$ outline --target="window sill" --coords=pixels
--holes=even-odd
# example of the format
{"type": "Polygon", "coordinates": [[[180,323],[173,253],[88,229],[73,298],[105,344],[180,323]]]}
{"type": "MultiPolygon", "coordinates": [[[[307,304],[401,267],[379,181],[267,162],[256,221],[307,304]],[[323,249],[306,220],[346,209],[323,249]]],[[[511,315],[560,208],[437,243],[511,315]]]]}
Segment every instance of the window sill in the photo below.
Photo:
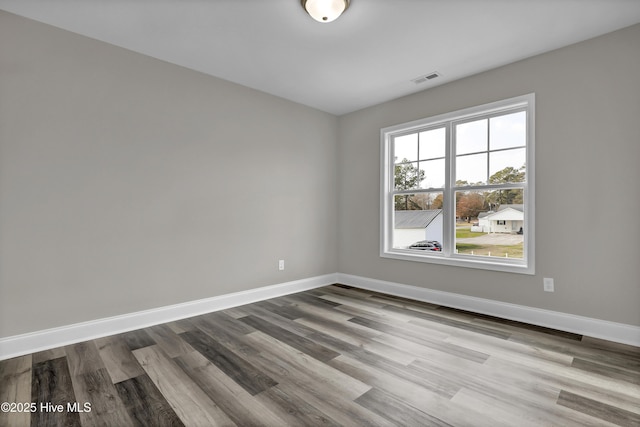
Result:
{"type": "Polygon", "coordinates": [[[469,268],[530,275],[535,275],[535,270],[533,265],[526,265],[520,260],[511,260],[496,258],[465,257],[460,255],[453,257],[447,257],[442,254],[432,254],[416,253],[406,250],[393,250],[380,253],[380,257],[409,261],[469,268]]]}

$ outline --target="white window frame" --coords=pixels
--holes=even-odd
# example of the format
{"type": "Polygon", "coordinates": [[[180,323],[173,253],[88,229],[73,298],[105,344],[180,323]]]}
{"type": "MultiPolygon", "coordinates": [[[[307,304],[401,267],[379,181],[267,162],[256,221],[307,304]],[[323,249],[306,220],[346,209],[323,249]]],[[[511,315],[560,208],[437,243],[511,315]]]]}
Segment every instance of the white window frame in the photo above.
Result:
{"type": "MultiPolygon", "coordinates": [[[[534,275],[535,271],[535,198],[535,94],[532,93],[508,99],[392,126],[381,129],[381,197],[380,230],[380,256],[387,258],[490,270],[534,275]],[[524,246],[522,259],[476,256],[455,253],[455,192],[462,190],[484,189],[493,187],[489,185],[478,187],[455,187],[455,150],[453,136],[453,126],[460,121],[467,121],[523,109],[527,111],[526,157],[525,182],[512,184],[513,187],[524,188],[524,246]],[[438,192],[442,191],[444,200],[443,209],[443,252],[426,252],[397,248],[393,248],[394,208],[394,161],[392,144],[394,137],[445,125],[446,129],[446,172],[447,181],[443,190],[433,190],[438,192]]],[[[415,193],[428,192],[419,188],[415,193]]]]}

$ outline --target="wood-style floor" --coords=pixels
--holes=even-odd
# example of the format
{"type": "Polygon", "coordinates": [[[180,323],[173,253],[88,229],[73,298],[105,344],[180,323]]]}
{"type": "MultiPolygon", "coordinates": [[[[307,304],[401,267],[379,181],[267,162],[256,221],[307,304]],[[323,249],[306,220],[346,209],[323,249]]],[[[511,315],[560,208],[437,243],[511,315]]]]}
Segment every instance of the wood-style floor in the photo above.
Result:
{"type": "Polygon", "coordinates": [[[1,426],[159,426],[163,425],[314,426],[640,426],[640,349],[362,290],[336,285],[11,359],[0,362],[0,402],[35,403],[35,412],[0,413],[1,426]]]}

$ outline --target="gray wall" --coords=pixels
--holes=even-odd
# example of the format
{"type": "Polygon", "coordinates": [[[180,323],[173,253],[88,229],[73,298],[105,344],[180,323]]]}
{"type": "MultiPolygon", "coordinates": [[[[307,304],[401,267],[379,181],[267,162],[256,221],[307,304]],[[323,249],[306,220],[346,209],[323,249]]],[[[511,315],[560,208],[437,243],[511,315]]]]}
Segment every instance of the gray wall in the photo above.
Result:
{"type": "Polygon", "coordinates": [[[260,287],[337,271],[336,117],[291,102],[38,23],[0,11],[0,337],[7,336],[260,287]],[[277,259],[286,259],[286,271],[277,271],[277,259]]]}
{"type": "Polygon", "coordinates": [[[640,24],[613,33],[341,117],[339,121],[339,272],[384,280],[640,326],[640,154],[640,24]],[[379,194],[380,128],[531,92],[536,93],[536,223],[536,276],[500,273],[379,258],[379,194]],[[556,293],[543,293],[542,277],[555,277],[556,293]]]}
{"type": "Polygon", "coordinates": [[[8,336],[340,271],[346,273],[636,325],[640,325],[640,222],[636,217],[640,209],[640,139],[638,135],[640,111],[640,25],[338,118],[265,94],[15,16],[0,11],[0,337],[8,336]],[[379,128],[535,91],[537,106],[537,275],[526,276],[379,258],[379,128]],[[542,277],[556,278],[556,293],[542,292],[542,277]],[[286,259],[286,271],[277,272],[277,259],[286,259]]]}

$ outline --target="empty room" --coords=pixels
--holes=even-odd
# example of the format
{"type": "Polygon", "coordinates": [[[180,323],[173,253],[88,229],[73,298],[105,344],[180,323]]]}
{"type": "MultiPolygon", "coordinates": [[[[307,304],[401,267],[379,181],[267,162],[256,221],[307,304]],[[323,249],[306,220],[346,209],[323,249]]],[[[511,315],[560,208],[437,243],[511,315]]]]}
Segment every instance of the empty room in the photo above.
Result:
{"type": "Polygon", "coordinates": [[[640,426],[640,219],[640,2],[636,0],[130,0],[0,0],[0,426],[640,426]]]}

